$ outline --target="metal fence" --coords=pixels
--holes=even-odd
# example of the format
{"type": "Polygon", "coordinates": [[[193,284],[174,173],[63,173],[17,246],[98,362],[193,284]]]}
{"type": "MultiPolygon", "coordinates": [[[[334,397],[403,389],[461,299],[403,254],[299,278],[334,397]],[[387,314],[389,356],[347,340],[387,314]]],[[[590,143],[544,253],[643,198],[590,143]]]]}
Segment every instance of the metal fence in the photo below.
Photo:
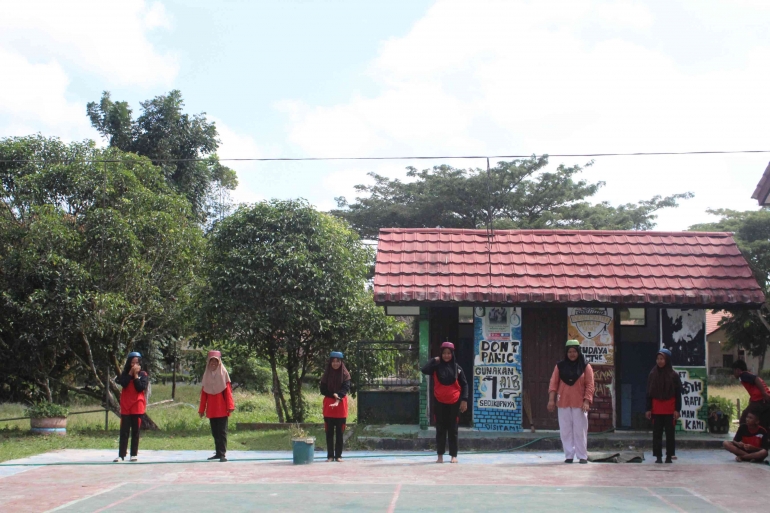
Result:
{"type": "Polygon", "coordinates": [[[356,354],[357,388],[363,390],[383,389],[387,390],[411,388],[419,386],[420,380],[419,353],[419,343],[412,341],[381,341],[367,340],[358,342],[356,354]]]}

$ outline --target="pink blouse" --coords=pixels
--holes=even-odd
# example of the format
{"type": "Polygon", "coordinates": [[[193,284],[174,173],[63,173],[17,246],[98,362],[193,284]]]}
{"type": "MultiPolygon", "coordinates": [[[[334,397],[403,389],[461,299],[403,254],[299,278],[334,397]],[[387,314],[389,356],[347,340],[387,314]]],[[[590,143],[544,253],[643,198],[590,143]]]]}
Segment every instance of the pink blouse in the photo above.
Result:
{"type": "Polygon", "coordinates": [[[592,403],[595,389],[594,378],[594,373],[589,363],[585,368],[584,372],[573,386],[569,386],[560,380],[558,366],[555,366],[549,385],[549,392],[556,392],[558,397],[557,400],[557,407],[562,408],[572,407],[573,408],[581,408],[584,400],[588,400],[590,405],[592,403]]]}

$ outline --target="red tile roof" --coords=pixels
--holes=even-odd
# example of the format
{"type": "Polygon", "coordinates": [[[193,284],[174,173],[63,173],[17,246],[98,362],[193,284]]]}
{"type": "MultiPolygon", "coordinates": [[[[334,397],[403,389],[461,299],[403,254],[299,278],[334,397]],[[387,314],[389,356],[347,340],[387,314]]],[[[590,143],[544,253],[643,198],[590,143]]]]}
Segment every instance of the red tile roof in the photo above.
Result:
{"type": "Polygon", "coordinates": [[[673,233],[617,231],[523,230],[495,230],[489,254],[486,230],[436,229],[381,229],[379,238],[374,283],[375,301],[380,304],[421,303],[573,304],[590,303],[637,305],[695,305],[716,307],[731,305],[760,306],[764,301],[764,295],[730,234],[694,232],[673,233]]]}
{"type": "Polygon", "coordinates": [[[719,324],[723,317],[730,317],[732,314],[729,312],[722,310],[712,313],[712,310],[706,310],[706,335],[709,335],[720,329],[719,324]]]}

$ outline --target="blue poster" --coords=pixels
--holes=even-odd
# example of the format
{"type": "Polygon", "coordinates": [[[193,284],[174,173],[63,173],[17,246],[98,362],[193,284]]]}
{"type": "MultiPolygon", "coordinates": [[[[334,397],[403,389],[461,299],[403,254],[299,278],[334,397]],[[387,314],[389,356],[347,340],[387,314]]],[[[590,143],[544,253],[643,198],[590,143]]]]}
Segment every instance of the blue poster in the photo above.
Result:
{"type": "Polygon", "coordinates": [[[521,402],[523,385],[521,367],[521,309],[517,307],[475,307],[474,312],[474,344],[475,354],[473,376],[473,413],[474,429],[480,431],[511,431],[516,432],[522,430],[522,406],[521,402]]]}

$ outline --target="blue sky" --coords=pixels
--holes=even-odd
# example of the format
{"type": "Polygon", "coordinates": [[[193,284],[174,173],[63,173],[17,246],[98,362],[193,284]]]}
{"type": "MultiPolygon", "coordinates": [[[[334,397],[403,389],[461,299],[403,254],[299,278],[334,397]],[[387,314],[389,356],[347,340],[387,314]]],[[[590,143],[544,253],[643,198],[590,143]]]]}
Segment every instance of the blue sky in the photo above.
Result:
{"type": "MultiPolygon", "coordinates": [[[[435,154],[501,154],[770,149],[768,133],[770,65],[770,2],[755,0],[680,0],[658,1],[607,0],[347,1],[125,1],[119,2],[30,0],[6,4],[0,23],[0,67],[11,80],[0,81],[0,137],[39,132],[68,139],[98,138],[85,117],[85,104],[109,89],[115,99],[128,100],[138,111],[138,101],[179,88],[191,113],[205,111],[221,130],[221,157],[369,156],[435,154]]],[[[708,219],[706,208],[756,209],[750,197],[770,155],[619,158],[597,159],[584,178],[607,182],[596,199],[618,204],[685,191],[695,192],[695,198],[660,216],[658,229],[679,230],[708,219]]],[[[353,197],[353,185],[364,182],[368,171],[403,177],[405,165],[428,166],[425,162],[235,163],[241,183],[233,198],[241,202],[276,197],[305,197],[322,209],[333,208],[335,196],[353,197]]],[[[582,163],[588,159],[553,159],[553,163],[582,163]]],[[[453,162],[457,166],[484,166],[484,162],[453,162]]]]}

